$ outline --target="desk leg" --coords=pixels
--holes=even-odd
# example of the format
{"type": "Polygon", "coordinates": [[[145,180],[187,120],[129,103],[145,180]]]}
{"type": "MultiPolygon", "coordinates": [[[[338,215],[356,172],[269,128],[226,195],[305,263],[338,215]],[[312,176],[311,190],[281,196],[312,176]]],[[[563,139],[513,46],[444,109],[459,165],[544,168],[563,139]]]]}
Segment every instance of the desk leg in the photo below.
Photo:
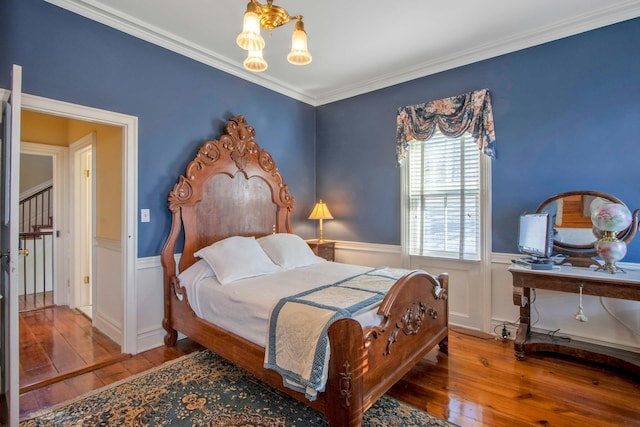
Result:
{"type": "Polygon", "coordinates": [[[520,306],[520,314],[519,325],[514,342],[514,351],[515,357],[519,360],[523,360],[525,356],[525,344],[529,336],[530,330],[530,288],[514,286],[513,291],[513,298],[514,304],[520,306]]]}

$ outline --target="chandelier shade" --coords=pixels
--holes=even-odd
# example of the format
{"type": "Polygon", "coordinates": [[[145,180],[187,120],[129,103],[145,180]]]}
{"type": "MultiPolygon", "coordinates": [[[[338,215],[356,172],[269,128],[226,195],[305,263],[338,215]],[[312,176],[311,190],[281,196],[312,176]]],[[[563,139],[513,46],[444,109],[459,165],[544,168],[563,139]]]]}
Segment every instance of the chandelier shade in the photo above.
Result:
{"type": "Polygon", "coordinates": [[[255,72],[261,72],[267,69],[269,64],[264,60],[262,50],[255,50],[257,51],[250,50],[248,56],[244,61],[243,64],[246,69],[255,72]]]}
{"type": "Polygon", "coordinates": [[[274,28],[282,26],[295,19],[296,23],[292,38],[291,49],[286,59],[293,65],[304,65],[310,63],[312,58],[307,46],[307,37],[301,15],[293,16],[289,15],[285,9],[273,4],[273,0],[267,0],[267,4],[262,4],[255,0],[249,0],[243,19],[243,27],[241,32],[235,40],[239,47],[250,52],[243,64],[248,71],[259,72],[266,70],[268,65],[261,52],[265,47],[265,41],[260,32],[262,28],[269,30],[269,35],[274,28]]]}
{"type": "Polygon", "coordinates": [[[312,57],[307,48],[307,36],[304,29],[304,25],[302,21],[296,21],[295,29],[292,35],[292,47],[287,57],[289,62],[296,65],[306,65],[312,61],[312,57]]]}
{"type": "Polygon", "coordinates": [[[265,43],[264,39],[260,34],[260,19],[257,13],[248,9],[244,16],[242,32],[237,36],[236,41],[237,43],[242,49],[252,51],[259,51],[265,48],[265,43]]]}

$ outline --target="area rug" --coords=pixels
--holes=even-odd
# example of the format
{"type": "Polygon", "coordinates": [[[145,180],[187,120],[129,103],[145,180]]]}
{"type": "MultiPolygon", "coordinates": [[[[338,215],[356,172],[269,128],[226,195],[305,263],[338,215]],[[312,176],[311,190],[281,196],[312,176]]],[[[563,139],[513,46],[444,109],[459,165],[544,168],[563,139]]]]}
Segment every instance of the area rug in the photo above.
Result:
{"type": "MultiPolygon", "coordinates": [[[[321,414],[290,397],[266,385],[248,373],[209,351],[200,351],[167,363],[157,368],[142,373],[44,411],[36,413],[21,421],[20,426],[183,426],[248,427],[326,426],[327,422],[321,414]]],[[[363,426],[455,426],[423,411],[413,408],[390,397],[384,396],[364,414],[363,426]]]]}

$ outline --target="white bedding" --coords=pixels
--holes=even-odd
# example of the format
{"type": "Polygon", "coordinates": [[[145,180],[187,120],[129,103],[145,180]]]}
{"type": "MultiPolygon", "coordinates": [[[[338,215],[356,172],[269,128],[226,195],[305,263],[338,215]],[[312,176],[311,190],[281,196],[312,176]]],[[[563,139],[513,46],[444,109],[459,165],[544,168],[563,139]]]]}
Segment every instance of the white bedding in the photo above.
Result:
{"type": "MultiPolygon", "coordinates": [[[[198,316],[254,343],[265,347],[268,323],[272,308],[282,298],[324,285],[332,284],[340,280],[369,271],[370,267],[322,261],[311,265],[235,281],[232,285],[223,286],[213,277],[206,277],[192,283],[180,282],[185,287],[190,305],[198,316]]],[[[381,319],[376,313],[378,306],[362,310],[352,317],[357,320],[364,326],[377,325],[381,319]]]]}

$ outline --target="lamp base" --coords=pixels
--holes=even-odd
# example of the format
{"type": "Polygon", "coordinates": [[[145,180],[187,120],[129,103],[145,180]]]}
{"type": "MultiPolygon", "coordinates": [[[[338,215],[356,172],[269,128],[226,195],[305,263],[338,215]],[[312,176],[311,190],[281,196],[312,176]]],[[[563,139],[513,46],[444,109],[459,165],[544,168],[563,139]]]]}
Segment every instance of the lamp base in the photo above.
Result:
{"type": "Polygon", "coordinates": [[[597,269],[596,271],[601,270],[610,272],[612,275],[619,271],[624,272],[621,268],[617,267],[615,263],[623,259],[626,254],[627,248],[625,242],[618,239],[614,231],[603,231],[604,236],[596,242],[594,246],[597,253],[604,262],[604,265],[597,269]]]}
{"type": "Polygon", "coordinates": [[[595,269],[594,271],[601,271],[608,272],[612,274],[615,274],[619,272],[622,273],[626,273],[626,271],[620,267],[612,263],[606,262],[605,263],[605,264],[595,269]]]}
{"type": "Polygon", "coordinates": [[[321,217],[319,220],[319,234],[318,243],[322,243],[324,242],[323,235],[323,220],[321,217]]]}

